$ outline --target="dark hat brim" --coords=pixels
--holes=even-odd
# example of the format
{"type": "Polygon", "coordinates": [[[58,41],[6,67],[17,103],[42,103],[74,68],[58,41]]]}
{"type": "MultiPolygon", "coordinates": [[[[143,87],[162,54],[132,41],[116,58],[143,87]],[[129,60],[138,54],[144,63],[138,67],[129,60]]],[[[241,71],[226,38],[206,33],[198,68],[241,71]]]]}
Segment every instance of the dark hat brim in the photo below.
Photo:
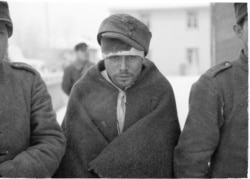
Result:
{"type": "Polygon", "coordinates": [[[101,38],[103,37],[107,38],[111,38],[118,39],[130,45],[138,50],[142,51],[146,51],[145,50],[140,44],[126,36],[122,34],[113,32],[106,32],[99,35],[102,37],[99,37],[100,39],[98,39],[100,45],[101,40],[100,42],[101,38]]]}
{"type": "Polygon", "coordinates": [[[237,17],[237,24],[241,23],[242,21],[245,17],[246,16],[249,14],[245,13],[243,15],[243,13],[237,17]]]}
{"type": "Polygon", "coordinates": [[[7,28],[8,32],[8,37],[10,37],[11,36],[13,32],[13,28],[12,23],[9,19],[4,18],[0,18],[0,22],[2,22],[6,24],[8,29],[7,28]]]}
{"type": "Polygon", "coordinates": [[[237,24],[239,24],[243,21],[244,17],[248,15],[247,7],[247,3],[234,3],[234,7],[236,20],[237,24]]]}

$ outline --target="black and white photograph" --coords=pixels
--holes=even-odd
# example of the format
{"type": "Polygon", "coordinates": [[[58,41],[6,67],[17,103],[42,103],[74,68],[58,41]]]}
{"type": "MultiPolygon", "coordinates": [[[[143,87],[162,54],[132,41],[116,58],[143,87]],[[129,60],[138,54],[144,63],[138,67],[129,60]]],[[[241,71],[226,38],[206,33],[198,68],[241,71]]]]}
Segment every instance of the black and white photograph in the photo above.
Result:
{"type": "Polygon", "coordinates": [[[0,0],[0,178],[248,178],[248,115],[248,5],[247,1],[233,2],[148,0],[0,0]]]}

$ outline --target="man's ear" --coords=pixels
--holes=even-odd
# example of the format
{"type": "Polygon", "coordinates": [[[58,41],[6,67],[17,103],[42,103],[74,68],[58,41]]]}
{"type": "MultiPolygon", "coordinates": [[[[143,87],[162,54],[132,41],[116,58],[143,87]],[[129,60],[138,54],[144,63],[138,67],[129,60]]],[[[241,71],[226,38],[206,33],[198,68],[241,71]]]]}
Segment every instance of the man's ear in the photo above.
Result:
{"type": "Polygon", "coordinates": [[[238,38],[242,39],[242,27],[241,26],[236,24],[236,25],[233,26],[233,31],[234,29],[235,34],[238,38]]]}

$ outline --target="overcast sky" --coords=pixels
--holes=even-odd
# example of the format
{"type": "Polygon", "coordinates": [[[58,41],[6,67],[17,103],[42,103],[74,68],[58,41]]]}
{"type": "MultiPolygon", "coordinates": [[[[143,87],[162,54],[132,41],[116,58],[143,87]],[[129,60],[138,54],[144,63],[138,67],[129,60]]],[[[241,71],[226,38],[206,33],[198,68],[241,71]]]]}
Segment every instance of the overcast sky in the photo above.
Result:
{"type": "Polygon", "coordinates": [[[200,3],[200,1],[192,2],[185,1],[181,2],[162,0],[97,0],[29,0],[10,0],[9,3],[11,15],[14,23],[14,35],[22,35],[33,29],[38,33],[43,34],[43,38],[50,38],[51,44],[57,43],[61,44],[66,42],[74,44],[79,38],[86,38],[93,42],[95,46],[97,44],[95,39],[100,24],[104,18],[105,18],[110,14],[109,9],[117,8],[134,9],[165,8],[174,8],[184,6],[206,6],[210,4],[208,2],[200,3]],[[69,38],[72,40],[67,40],[69,38]]]}

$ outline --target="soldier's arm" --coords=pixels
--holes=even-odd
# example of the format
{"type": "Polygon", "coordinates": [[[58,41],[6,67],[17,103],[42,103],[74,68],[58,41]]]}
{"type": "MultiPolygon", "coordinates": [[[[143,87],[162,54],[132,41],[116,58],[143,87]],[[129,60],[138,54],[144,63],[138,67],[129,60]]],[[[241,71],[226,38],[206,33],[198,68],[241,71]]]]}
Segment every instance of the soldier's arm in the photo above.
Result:
{"type": "Polygon", "coordinates": [[[67,109],[62,125],[63,130],[67,140],[66,147],[66,151],[61,163],[57,171],[53,177],[58,178],[91,178],[95,178],[98,176],[93,173],[88,171],[88,165],[89,161],[96,157],[105,147],[108,143],[106,138],[93,122],[85,108],[83,107],[81,95],[80,91],[82,90],[80,86],[77,83],[76,86],[73,90],[68,103],[67,109]]]}
{"type": "Polygon", "coordinates": [[[4,177],[51,177],[58,167],[65,150],[65,139],[60,127],[56,120],[56,115],[52,108],[51,98],[49,95],[45,84],[42,80],[39,74],[34,75],[32,90],[31,95],[31,99],[30,130],[30,146],[25,150],[19,154],[12,160],[7,161],[0,164],[0,174],[4,177]]]}
{"type": "Polygon", "coordinates": [[[174,167],[175,177],[182,177],[186,178],[193,177],[208,177],[209,165],[210,159],[218,144],[220,135],[219,130],[220,124],[221,126],[222,115],[221,111],[222,107],[222,100],[220,96],[217,92],[215,85],[211,80],[212,79],[202,77],[198,82],[193,85],[191,91],[190,95],[189,108],[189,112],[185,126],[183,131],[181,135],[177,146],[175,149],[174,163],[174,167]]]}
{"type": "Polygon", "coordinates": [[[67,67],[64,71],[62,84],[62,88],[64,92],[68,95],[70,95],[70,92],[73,85],[71,79],[70,69],[67,67]]]}

